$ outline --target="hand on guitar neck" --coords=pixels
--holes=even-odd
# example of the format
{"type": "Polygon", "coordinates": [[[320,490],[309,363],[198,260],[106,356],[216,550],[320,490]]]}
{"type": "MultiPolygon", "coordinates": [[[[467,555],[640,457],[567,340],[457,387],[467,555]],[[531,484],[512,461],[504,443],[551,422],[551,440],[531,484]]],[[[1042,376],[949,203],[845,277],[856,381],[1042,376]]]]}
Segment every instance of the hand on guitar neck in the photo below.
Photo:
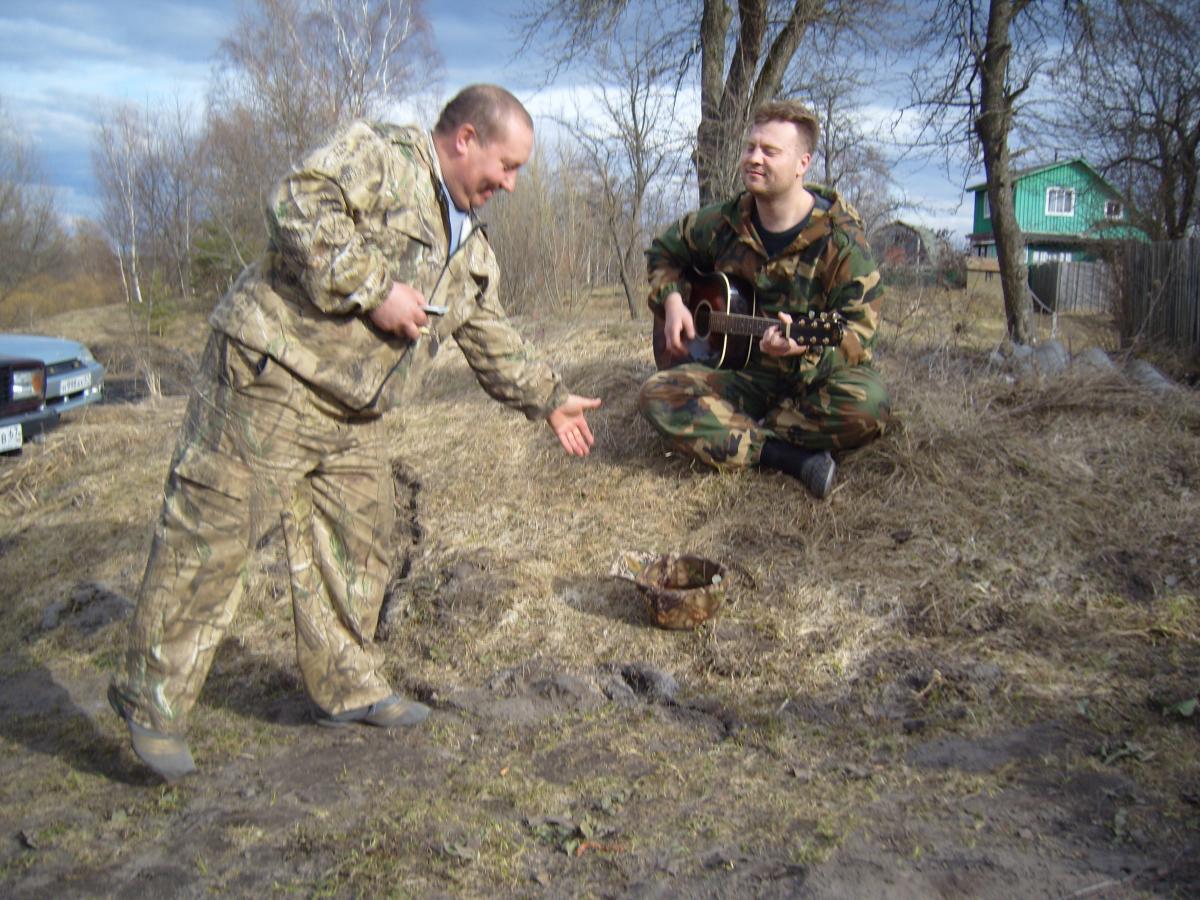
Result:
{"type": "Polygon", "coordinates": [[[788,327],[793,324],[792,317],[781,311],[777,314],[780,321],[780,326],[770,326],[763,335],[759,343],[760,350],[766,355],[774,357],[781,357],[803,355],[808,352],[808,346],[801,344],[787,335],[788,327]]]}

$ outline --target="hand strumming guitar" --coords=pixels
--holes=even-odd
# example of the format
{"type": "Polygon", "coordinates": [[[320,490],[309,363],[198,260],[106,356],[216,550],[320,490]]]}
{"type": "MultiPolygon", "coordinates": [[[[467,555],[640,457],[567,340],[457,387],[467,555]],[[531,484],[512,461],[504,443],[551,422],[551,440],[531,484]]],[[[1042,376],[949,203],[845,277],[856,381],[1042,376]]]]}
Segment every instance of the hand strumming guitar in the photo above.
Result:
{"type": "Polygon", "coordinates": [[[686,353],[686,341],[694,340],[696,336],[694,321],[691,312],[687,309],[679,292],[671,292],[664,301],[664,326],[663,335],[666,341],[666,349],[674,355],[681,356],[686,353]]]}

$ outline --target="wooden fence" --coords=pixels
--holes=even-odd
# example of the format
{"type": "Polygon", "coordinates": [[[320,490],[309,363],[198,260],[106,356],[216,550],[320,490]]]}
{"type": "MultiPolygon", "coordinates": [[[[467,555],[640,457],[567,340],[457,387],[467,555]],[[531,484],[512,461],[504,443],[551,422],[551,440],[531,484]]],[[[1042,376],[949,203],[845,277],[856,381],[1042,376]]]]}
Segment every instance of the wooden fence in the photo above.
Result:
{"type": "Polygon", "coordinates": [[[1200,347],[1200,239],[1191,239],[1143,244],[1130,242],[1125,246],[1121,259],[1121,304],[1116,317],[1126,343],[1143,340],[1168,343],[1189,348],[1200,347]]]}
{"type": "Polygon", "coordinates": [[[1111,312],[1117,295],[1117,281],[1110,266],[1102,262],[1073,262],[1056,261],[1030,265],[1029,270],[1029,285],[1036,299],[1033,309],[1043,312],[1111,312]]]}

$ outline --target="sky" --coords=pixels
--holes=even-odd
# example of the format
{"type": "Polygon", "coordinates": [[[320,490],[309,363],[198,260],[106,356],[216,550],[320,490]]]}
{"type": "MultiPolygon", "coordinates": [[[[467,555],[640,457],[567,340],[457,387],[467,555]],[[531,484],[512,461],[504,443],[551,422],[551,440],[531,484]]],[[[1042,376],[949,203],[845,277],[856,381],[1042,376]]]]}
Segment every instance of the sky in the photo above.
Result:
{"type": "MultiPolygon", "coordinates": [[[[124,102],[146,107],[184,103],[200,112],[220,42],[236,22],[237,0],[0,0],[0,95],[8,122],[28,140],[58,194],[60,209],[68,216],[93,216],[97,209],[90,151],[99,114],[124,102]]],[[[445,98],[469,83],[487,81],[503,84],[524,100],[541,127],[548,117],[565,110],[578,94],[563,80],[548,88],[540,84],[542,70],[534,50],[519,57],[513,16],[527,5],[521,0],[427,0],[426,6],[444,65],[442,84],[445,98]]],[[[949,228],[959,239],[971,229],[969,204],[962,202],[961,180],[949,180],[937,162],[906,161],[896,174],[905,194],[919,206],[900,217],[935,228],[949,228]]],[[[870,113],[885,118],[889,110],[876,106],[870,113]]]]}

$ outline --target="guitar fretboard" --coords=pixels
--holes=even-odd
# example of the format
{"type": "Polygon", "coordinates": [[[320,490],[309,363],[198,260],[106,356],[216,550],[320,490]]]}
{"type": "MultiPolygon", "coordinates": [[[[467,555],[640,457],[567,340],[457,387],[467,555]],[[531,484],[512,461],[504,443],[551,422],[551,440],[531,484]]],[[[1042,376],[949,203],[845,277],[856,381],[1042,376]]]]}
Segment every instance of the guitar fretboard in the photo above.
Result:
{"type": "MultiPolygon", "coordinates": [[[[841,333],[840,322],[836,316],[822,314],[818,317],[797,319],[784,329],[785,335],[801,343],[830,343],[830,338],[841,333]]],[[[720,333],[758,337],[763,335],[772,326],[783,326],[777,319],[726,313],[713,311],[710,315],[711,329],[720,333]]]]}
{"type": "Polygon", "coordinates": [[[721,333],[752,336],[762,336],[771,326],[781,324],[776,320],[713,311],[710,315],[713,330],[721,333]]]}

